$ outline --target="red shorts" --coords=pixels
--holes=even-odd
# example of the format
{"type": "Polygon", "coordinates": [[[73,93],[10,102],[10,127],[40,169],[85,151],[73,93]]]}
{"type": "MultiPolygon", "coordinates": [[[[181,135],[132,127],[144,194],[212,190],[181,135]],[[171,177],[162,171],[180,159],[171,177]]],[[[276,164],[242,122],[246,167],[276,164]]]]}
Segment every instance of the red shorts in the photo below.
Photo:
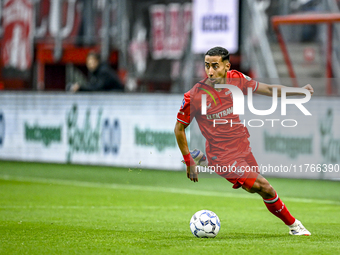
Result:
{"type": "Polygon", "coordinates": [[[259,174],[258,165],[251,151],[246,157],[240,158],[236,158],[236,160],[231,161],[226,164],[215,164],[218,162],[214,162],[215,172],[230,182],[234,184],[233,187],[235,189],[239,188],[242,186],[248,189],[251,189],[255,182],[259,174]]]}

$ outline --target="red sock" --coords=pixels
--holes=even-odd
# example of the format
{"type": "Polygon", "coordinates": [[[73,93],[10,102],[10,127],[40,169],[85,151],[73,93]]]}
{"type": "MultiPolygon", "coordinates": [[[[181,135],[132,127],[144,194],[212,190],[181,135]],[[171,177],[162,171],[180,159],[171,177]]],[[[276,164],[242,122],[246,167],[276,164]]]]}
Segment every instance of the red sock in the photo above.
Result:
{"type": "Polygon", "coordinates": [[[278,196],[276,192],[275,195],[273,198],[267,199],[263,199],[264,202],[269,211],[273,214],[279,218],[287,225],[292,225],[295,221],[295,219],[290,213],[285,205],[278,196]]]}

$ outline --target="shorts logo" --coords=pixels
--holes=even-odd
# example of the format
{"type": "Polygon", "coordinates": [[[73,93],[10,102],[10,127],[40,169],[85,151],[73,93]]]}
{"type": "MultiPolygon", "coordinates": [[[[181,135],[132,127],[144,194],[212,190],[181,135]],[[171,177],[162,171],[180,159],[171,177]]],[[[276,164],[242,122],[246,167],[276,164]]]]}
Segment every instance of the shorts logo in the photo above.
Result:
{"type": "Polygon", "coordinates": [[[236,168],[237,161],[235,161],[231,166],[232,169],[235,174],[241,177],[244,175],[244,170],[242,169],[238,166],[236,168]]]}
{"type": "Polygon", "coordinates": [[[241,177],[244,175],[244,170],[242,169],[238,166],[237,168],[236,166],[236,169],[235,174],[241,177]]]}

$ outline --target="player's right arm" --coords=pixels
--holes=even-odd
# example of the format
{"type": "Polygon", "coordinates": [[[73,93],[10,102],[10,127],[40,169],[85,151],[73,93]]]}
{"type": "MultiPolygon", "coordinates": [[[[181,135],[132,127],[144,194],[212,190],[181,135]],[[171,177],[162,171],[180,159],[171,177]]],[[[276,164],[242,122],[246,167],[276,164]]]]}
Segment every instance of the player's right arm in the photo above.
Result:
{"type": "Polygon", "coordinates": [[[182,154],[182,155],[186,155],[190,153],[188,146],[187,140],[186,137],[185,130],[186,126],[178,121],[177,120],[174,130],[177,142],[177,143],[182,154]]]}
{"type": "Polygon", "coordinates": [[[196,167],[195,163],[192,157],[191,156],[189,149],[185,131],[186,127],[190,124],[191,119],[190,114],[192,109],[193,111],[193,107],[192,105],[190,110],[190,91],[186,93],[185,93],[181,108],[180,109],[177,115],[177,120],[174,131],[176,137],[177,143],[182,154],[184,159],[184,161],[187,167],[187,176],[191,181],[198,182],[196,167]]]}
{"type": "Polygon", "coordinates": [[[178,121],[177,120],[174,130],[177,142],[177,143],[182,154],[187,167],[187,176],[191,181],[198,182],[198,174],[196,169],[196,165],[190,154],[189,150],[186,136],[185,131],[186,126],[180,122],[178,121]]]}

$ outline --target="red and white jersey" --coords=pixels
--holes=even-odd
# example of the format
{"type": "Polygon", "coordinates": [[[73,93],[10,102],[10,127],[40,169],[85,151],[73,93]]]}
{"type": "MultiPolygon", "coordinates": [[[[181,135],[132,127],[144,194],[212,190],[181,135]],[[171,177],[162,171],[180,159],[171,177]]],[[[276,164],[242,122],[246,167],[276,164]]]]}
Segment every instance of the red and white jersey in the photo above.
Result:
{"type": "MultiPolygon", "coordinates": [[[[194,117],[195,118],[204,137],[206,138],[207,146],[206,150],[213,151],[228,150],[231,154],[234,150],[236,138],[249,138],[249,133],[247,129],[240,120],[239,115],[233,115],[233,100],[231,91],[225,88],[220,91],[217,91],[213,88],[204,82],[208,79],[204,79],[196,84],[191,90],[184,94],[184,98],[180,109],[177,116],[177,120],[185,125],[189,125],[194,117]],[[201,102],[202,94],[207,94],[207,110],[206,115],[201,115],[201,102]],[[227,120],[228,124],[216,124],[218,122],[222,123],[223,120],[227,120]],[[232,120],[233,126],[230,125],[232,120]],[[214,126],[214,119],[215,123],[215,127],[214,126]]],[[[227,84],[236,86],[243,91],[246,96],[247,90],[250,86],[254,93],[258,88],[258,83],[242,73],[235,70],[227,71],[227,84]]]]}

